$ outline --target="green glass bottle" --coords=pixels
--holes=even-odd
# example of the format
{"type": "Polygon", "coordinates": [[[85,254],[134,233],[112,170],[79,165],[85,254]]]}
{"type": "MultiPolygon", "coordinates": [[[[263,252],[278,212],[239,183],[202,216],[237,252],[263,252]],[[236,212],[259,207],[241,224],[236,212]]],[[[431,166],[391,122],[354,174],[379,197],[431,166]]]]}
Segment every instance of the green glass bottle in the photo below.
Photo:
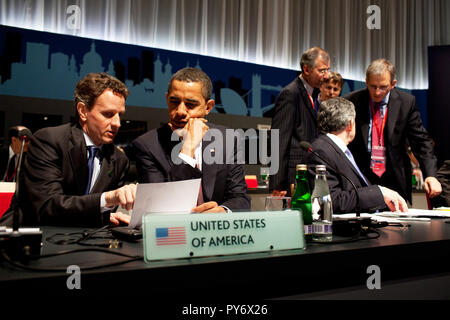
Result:
{"type": "Polygon", "coordinates": [[[303,218],[304,226],[304,230],[305,240],[307,241],[312,239],[312,224],[311,201],[311,194],[308,180],[307,175],[307,165],[303,164],[298,164],[296,167],[296,188],[292,196],[291,203],[291,208],[301,211],[303,218]]]}

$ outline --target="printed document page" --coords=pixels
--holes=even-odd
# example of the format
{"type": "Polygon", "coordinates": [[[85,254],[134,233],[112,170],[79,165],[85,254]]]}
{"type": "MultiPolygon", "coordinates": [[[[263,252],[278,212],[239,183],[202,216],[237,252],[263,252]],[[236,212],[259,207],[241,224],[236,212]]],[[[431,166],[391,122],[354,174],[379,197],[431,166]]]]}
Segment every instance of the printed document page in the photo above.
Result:
{"type": "Polygon", "coordinates": [[[193,208],[196,207],[200,186],[201,179],[190,179],[192,180],[187,180],[171,182],[138,184],[137,187],[134,205],[129,226],[133,228],[141,226],[142,222],[142,216],[146,213],[164,213],[171,214],[190,213],[193,208]]]}

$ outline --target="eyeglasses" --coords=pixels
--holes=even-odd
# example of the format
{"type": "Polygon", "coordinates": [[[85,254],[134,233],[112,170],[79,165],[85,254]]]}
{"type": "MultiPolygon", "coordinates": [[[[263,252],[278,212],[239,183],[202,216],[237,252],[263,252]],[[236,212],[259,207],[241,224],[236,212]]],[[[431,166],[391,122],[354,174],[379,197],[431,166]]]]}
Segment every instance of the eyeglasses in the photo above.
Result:
{"type": "Polygon", "coordinates": [[[369,85],[370,89],[372,89],[374,91],[378,90],[382,91],[386,91],[391,87],[387,86],[381,86],[369,85]]]}

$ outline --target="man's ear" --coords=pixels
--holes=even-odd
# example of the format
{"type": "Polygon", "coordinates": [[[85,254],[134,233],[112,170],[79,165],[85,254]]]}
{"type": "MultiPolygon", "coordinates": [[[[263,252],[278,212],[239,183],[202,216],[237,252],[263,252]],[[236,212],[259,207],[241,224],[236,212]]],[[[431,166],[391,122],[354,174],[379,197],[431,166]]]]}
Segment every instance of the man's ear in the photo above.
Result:
{"type": "Polygon", "coordinates": [[[206,115],[210,113],[210,112],[214,106],[215,104],[215,100],[211,99],[207,101],[206,104],[206,115]]]}
{"type": "Polygon", "coordinates": [[[76,107],[80,120],[85,121],[87,120],[87,116],[88,110],[87,106],[82,102],[78,102],[76,107]]]}
{"type": "Polygon", "coordinates": [[[302,73],[306,75],[307,76],[308,76],[312,73],[311,72],[310,68],[306,65],[304,65],[302,71],[302,73]]]}
{"type": "Polygon", "coordinates": [[[15,154],[18,154],[20,152],[21,146],[21,142],[19,138],[17,137],[11,137],[11,147],[15,154]]]}
{"type": "Polygon", "coordinates": [[[393,88],[396,86],[397,82],[397,80],[394,80],[391,85],[392,89],[393,88]]]}
{"type": "Polygon", "coordinates": [[[349,123],[345,129],[345,131],[350,132],[352,131],[353,127],[354,125],[355,127],[355,122],[352,118],[349,123]]]}

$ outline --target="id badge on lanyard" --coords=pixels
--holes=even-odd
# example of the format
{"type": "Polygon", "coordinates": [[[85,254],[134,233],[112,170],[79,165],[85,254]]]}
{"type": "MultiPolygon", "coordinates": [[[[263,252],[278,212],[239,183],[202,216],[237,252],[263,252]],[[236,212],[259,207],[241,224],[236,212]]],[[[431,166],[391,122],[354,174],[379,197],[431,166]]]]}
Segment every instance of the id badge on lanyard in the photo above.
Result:
{"type": "Polygon", "coordinates": [[[373,146],[372,149],[371,164],[371,168],[376,169],[381,169],[385,167],[386,161],[386,148],[383,146],[373,146]]]}
{"type": "MultiPolygon", "coordinates": [[[[371,164],[370,164],[372,171],[376,172],[380,172],[381,174],[385,171],[386,163],[386,148],[384,145],[384,130],[386,122],[387,116],[387,109],[380,127],[373,117],[372,123],[373,129],[374,134],[376,130],[376,136],[372,135],[372,139],[371,164]],[[374,143],[378,139],[378,144],[374,143]]],[[[371,109],[373,115],[375,114],[372,102],[370,102],[371,109]]]]}

